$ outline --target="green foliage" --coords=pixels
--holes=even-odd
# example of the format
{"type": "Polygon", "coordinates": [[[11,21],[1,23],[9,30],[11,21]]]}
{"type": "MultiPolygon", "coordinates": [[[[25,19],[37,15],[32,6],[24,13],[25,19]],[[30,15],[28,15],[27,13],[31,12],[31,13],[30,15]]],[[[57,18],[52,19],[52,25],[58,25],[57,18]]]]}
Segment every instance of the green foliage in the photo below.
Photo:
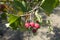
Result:
{"type": "MultiPolygon", "coordinates": [[[[31,12],[31,8],[33,10],[34,7],[39,3],[41,3],[41,6],[37,5],[40,7],[44,10],[47,15],[50,15],[54,8],[58,6],[59,4],[59,0],[43,0],[45,1],[41,0],[13,0],[13,4],[11,1],[10,6],[11,4],[14,11],[13,13],[15,13],[17,10],[17,13],[15,14],[7,14],[6,16],[6,13],[4,13],[0,16],[4,19],[6,19],[7,18],[10,25],[12,29],[16,30],[19,29],[23,31],[27,30],[24,25],[26,23],[22,20],[20,15],[24,15],[22,14],[27,12],[28,14],[30,10],[31,12]],[[8,15],[8,19],[7,17],[8,15]],[[43,2],[43,3],[42,4],[42,2],[43,2]],[[17,15],[16,16],[16,14],[17,14],[17,15]],[[17,16],[18,15],[20,16],[17,16]]],[[[38,21],[42,23],[42,21],[41,17],[37,12],[36,10],[35,15],[38,21]]],[[[38,9],[37,8],[37,10],[38,10],[38,9]]],[[[9,11],[9,10],[8,9],[8,11],[9,11]]],[[[25,21],[26,21],[26,20],[25,19],[25,21]]]]}
{"type": "Polygon", "coordinates": [[[20,17],[10,14],[8,14],[8,21],[9,23],[13,30],[14,28],[16,30],[18,27],[20,20],[17,19],[20,17]]]}
{"type": "Polygon", "coordinates": [[[21,20],[21,17],[16,16],[12,14],[8,14],[8,21],[12,29],[15,30],[20,29],[20,31],[25,31],[26,29],[24,26],[24,21],[21,20]]]}
{"type": "Polygon", "coordinates": [[[16,16],[11,14],[8,14],[8,22],[11,24],[16,21],[19,17],[16,16]]]}
{"type": "Polygon", "coordinates": [[[14,1],[14,3],[12,4],[14,8],[14,9],[21,10],[24,12],[27,12],[27,7],[25,2],[23,1],[19,2],[21,1],[14,1]]]}
{"type": "Polygon", "coordinates": [[[1,14],[1,18],[4,20],[8,19],[7,18],[6,12],[4,12],[1,14]]]}
{"type": "Polygon", "coordinates": [[[59,5],[59,0],[44,0],[44,1],[41,6],[48,15],[52,12],[53,9],[59,5]]]}

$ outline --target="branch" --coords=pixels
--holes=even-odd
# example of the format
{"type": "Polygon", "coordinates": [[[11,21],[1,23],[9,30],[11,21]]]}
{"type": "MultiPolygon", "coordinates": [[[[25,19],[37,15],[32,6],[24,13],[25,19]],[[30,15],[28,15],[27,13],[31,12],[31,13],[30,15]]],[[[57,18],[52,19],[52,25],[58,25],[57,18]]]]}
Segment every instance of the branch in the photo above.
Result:
{"type": "Polygon", "coordinates": [[[30,11],[28,12],[32,12],[39,8],[39,6],[40,2],[30,11]]]}
{"type": "Polygon", "coordinates": [[[30,14],[23,14],[25,15],[20,15],[21,17],[30,16],[30,14]]]}

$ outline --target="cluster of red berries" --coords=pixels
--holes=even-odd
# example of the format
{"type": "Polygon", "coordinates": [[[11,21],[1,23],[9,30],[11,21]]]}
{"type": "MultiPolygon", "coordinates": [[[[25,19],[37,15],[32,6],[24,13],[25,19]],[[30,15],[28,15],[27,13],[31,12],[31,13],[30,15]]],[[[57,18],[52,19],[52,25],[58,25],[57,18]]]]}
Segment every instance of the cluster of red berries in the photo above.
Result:
{"type": "Polygon", "coordinates": [[[35,33],[36,32],[39,27],[40,29],[40,25],[38,23],[30,22],[26,22],[25,25],[26,28],[32,28],[32,32],[35,33]]]}

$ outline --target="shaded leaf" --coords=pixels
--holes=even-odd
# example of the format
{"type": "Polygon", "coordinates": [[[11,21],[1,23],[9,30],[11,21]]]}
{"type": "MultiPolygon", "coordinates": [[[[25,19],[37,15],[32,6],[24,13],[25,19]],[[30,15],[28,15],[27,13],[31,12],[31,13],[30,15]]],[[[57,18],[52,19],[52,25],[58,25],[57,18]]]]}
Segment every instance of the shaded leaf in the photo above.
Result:
{"type": "Polygon", "coordinates": [[[59,5],[59,0],[44,0],[44,1],[41,6],[44,10],[46,13],[47,14],[49,15],[52,11],[53,9],[59,5]]]}
{"type": "Polygon", "coordinates": [[[17,9],[21,8],[19,9],[22,10],[24,12],[28,11],[27,10],[26,5],[24,1],[22,2],[16,1],[15,0],[13,5],[18,8],[17,9]]]}
{"type": "Polygon", "coordinates": [[[7,18],[7,16],[5,12],[1,14],[1,18],[4,20],[8,19],[7,18]]]}

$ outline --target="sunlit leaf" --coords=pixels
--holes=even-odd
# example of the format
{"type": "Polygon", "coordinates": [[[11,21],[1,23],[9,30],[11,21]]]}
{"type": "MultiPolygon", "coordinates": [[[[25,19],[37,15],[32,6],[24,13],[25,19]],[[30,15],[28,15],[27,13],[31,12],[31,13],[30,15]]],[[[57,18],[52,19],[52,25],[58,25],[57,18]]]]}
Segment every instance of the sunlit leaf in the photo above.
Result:
{"type": "Polygon", "coordinates": [[[17,20],[10,24],[10,25],[13,30],[17,30],[18,27],[19,29],[20,22],[21,21],[17,19],[17,20]]]}
{"type": "Polygon", "coordinates": [[[41,22],[42,22],[41,14],[40,16],[38,13],[38,9],[35,13],[35,15],[38,21],[41,22]]]}
{"type": "Polygon", "coordinates": [[[16,21],[19,17],[15,16],[16,15],[9,14],[8,17],[8,21],[10,24],[16,21]]]}
{"type": "Polygon", "coordinates": [[[11,14],[9,14],[8,17],[8,21],[10,25],[10,27],[14,30],[20,29],[20,31],[25,31],[26,29],[24,26],[24,21],[21,20],[21,17],[16,16],[11,14]]]}

